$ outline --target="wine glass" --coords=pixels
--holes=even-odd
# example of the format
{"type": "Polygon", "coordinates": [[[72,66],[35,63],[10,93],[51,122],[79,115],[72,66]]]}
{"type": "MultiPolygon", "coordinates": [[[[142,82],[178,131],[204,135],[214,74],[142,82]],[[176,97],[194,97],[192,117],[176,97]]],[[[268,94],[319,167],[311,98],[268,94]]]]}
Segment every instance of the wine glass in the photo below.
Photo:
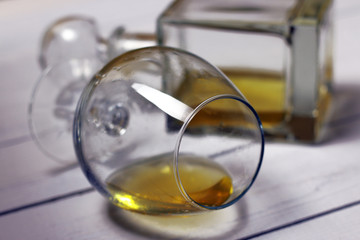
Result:
{"type": "Polygon", "coordinates": [[[95,22],[90,18],[83,16],[70,16],[58,20],[48,28],[43,37],[40,52],[39,62],[42,69],[42,73],[35,86],[32,93],[29,106],[29,127],[31,135],[39,147],[44,153],[52,158],[62,162],[76,161],[76,157],[72,145],[72,128],[74,112],[81,92],[92,76],[97,71],[107,62],[106,41],[99,36],[95,22]]]}
{"type": "Polygon", "coordinates": [[[99,70],[104,64],[114,57],[132,49],[155,44],[155,36],[145,33],[130,33],[126,32],[123,26],[115,28],[108,39],[102,38],[99,33],[95,22],[92,18],[85,16],[68,16],[58,20],[47,28],[43,37],[40,51],[39,62],[42,69],[42,73],[33,90],[29,106],[29,127],[31,135],[41,150],[51,158],[63,163],[76,162],[76,157],[73,150],[72,137],[72,128],[74,112],[82,90],[91,78],[95,72],[99,70]]]}
{"type": "Polygon", "coordinates": [[[77,157],[84,173],[92,185],[115,205],[128,210],[148,214],[187,214],[210,210],[221,209],[231,205],[241,198],[250,188],[259,172],[264,152],[264,136],[261,123],[255,111],[238,89],[234,85],[221,71],[203,59],[185,51],[166,47],[148,47],[127,52],[114,59],[102,68],[87,85],[82,93],[75,113],[73,139],[77,157]]]}

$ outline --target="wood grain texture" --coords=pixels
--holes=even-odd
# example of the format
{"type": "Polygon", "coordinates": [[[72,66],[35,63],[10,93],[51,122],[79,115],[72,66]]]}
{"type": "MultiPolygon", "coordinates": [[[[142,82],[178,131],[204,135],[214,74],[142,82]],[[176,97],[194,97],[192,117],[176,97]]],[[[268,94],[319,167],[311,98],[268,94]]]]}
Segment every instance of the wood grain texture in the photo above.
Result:
{"type": "MultiPolygon", "coordinates": [[[[229,239],[250,237],[260,232],[268,231],[287,224],[314,216],[360,199],[360,191],[358,187],[360,166],[354,146],[345,141],[337,140],[338,141],[321,146],[301,146],[277,144],[269,144],[266,149],[267,153],[261,173],[254,186],[247,195],[234,206],[221,211],[194,217],[180,218],[176,217],[164,218],[129,213],[112,207],[96,192],[89,193],[7,215],[0,219],[0,226],[7,230],[7,239],[17,239],[19,233],[18,229],[25,231],[31,227],[34,239],[47,239],[53,236],[57,239],[85,239],[90,236],[101,237],[105,239],[114,239],[124,235],[124,239],[140,239],[146,236],[152,236],[164,238],[200,238],[229,239]],[[19,227],[10,232],[6,226],[15,226],[19,227]],[[30,220],[36,215],[39,222],[30,220]],[[355,153],[345,156],[341,153],[347,152],[355,153]],[[44,228],[52,230],[43,232],[44,228]]],[[[360,144],[359,137],[354,144],[360,144]]]]}
{"type": "Polygon", "coordinates": [[[280,240],[290,239],[290,238],[295,240],[300,239],[341,239],[354,240],[359,239],[360,233],[360,228],[356,227],[360,225],[360,204],[341,211],[337,211],[331,214],[328,214],[324,216],[320,216],[315,219],[290,226],[268,234],[265,234],[254,239],[263,239],[269,240],[273,239],[280,240]]]}
{"type": "Polygon", "coordinates": [[[204,215],[199,215],[187,217],[169,217],[149,216],[127,212],[112,206],[95,192],[78,196],[58,202],[27,210],[21,213],[16,213],[0,219],[0,226],[8,230],[0,232],[0,239],[18,239],[26,234],[28,239],[124,239],[164,239],[189,238],[212,239],[231,239],[232,231],[239,231],[236,220],[238,216],[238,210],[234,207],[204,215]]]}

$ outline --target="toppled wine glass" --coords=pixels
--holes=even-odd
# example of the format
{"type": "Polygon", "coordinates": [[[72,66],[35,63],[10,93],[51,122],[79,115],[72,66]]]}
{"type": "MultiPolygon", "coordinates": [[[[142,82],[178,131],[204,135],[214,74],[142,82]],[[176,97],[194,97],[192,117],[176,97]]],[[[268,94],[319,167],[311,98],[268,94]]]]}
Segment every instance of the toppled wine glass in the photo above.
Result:
{"type": "Polygon", "coordinates": [[[93,186],[114,204],[124,209],[147,214],[185,214],[208,210],[220,209],[231,205],[243,196],[252,185],[260,169],[264,150],[264,137],[261,123],[255,111],[241,93],[227,77],[215,67],[197,56],[181,50],[165,47],[150,47],[127,52],[114,59],[102,68],[87,85],[82,93],[75,113],[73,137],[76,153],[84,173],[93,186]]]}

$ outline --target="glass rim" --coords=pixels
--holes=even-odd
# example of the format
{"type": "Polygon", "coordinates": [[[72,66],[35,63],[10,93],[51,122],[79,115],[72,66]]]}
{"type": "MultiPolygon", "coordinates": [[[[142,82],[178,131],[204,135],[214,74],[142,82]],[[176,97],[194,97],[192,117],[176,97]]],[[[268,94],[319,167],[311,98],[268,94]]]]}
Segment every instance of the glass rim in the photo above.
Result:
{"type": "Polygon", "coordinates": [[[192,205],[198,208],[202,209],[213,210],[217,210],[225,208],[234,204],[235,203],[246,194],[253,184],[260,170],[262,164],[264,153],[265,139],[263,127],[260,119],[257,113],[253,107],[244,99],[238,96],[231,94],[221,94],[210,97],[202,102],[196,107],[193,110],[186,118],[179,131],[174,150],[173,167],[173,171],[176,183],[180,192],[185,199],[192,205]],[[181,143],[185,131],[188,125],[198,112],[199,112],[208,104],[212,102],[221,99],[232,99],[240,102],[248,108],[256,119],[257,125],[260,132],[261,140],[261,148],[259,158],[256,169],[252,177],[250,183],[246,187],[240,194],[230,201],[226,203],[219,206],[209,206],[201,204],[197,202],[191,198],[182,184],[178,166],[179,161],[178,161],[181,143]]]}

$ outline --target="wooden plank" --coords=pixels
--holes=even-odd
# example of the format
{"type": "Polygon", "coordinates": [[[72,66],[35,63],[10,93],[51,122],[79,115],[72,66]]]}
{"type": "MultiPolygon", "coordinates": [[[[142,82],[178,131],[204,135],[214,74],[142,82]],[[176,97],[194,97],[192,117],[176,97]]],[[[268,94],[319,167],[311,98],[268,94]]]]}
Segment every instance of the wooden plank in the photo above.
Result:
{"type": "Polygon", "coordinates": [[[274,239],[278,240],[287,239],[318,239],[359,239],[360,233],[360,228],[357,226],[360,226],[360,205],[359,203],[354,206],[343,209],[330,214],[322,215],[311,220],[303,222],[297,223],[288,227],[266,234],[259,236],[253,239],[263,239],[269,240],[274,239]]]}
{"type": "MultiPolygon", "coordinates": [[[[53,202],[29,209],[4,216],[0,220],[0,239],[18,239],[26,235],[28,239],[127,239],[147,239],[151,238],[172,239],[194,238],[199,239],[234,239],[251,236],[259,232],[263,231],[275,221],[275,226],[285,214],[291,214],[294,210],[290,211],[284,210],[279,214],[264,213],[264,209],[269,206],[269,194],[265,194],[266,199],[262,199],[263,204],[258,206],[262,216],[253,217],[252,208],[252,197],[247,197],[233,206],[223,210],[187,217],[176,217],[150,216],[132,213],[114,207],[110,204],[96,192],[75,195],[61,201],[53,202]],[[260,221],[258,230],[249,235],[249,229],[254,227],[260,221]]],[[[327,236],[331,239],[342,236],[346,239],[355,239],[356,234],[359,233],[358,225],[359,221],[358,214],[360,210],[359,204],[349,208],[345,208],[301,224],[294,225],[288,229],[273,232],[267,235],[262,235],[259,239],[288,239],[291,235],[291,239],[304,239],[304,237],[315,237],[327,236]],[[335,226],[330,228],[326,226],[335,226]]],[[[307,207],[303,205],[300,209],[305,209],[310,206],[315,207],[315,202],[307,207]]],[[[282,209],[282,207],[277,207],[277,211],[282,209]]],[[[287,204],[283,207],[287,209],[287,204]]]]}
{"type": "Polygon", "coordinates": [[[7,210],[40,201],[52,197],[91,187],[80,169],[76,160],[65,164],[61,164],[45,156],[36,146],[33,142],[29,141],[24,143],[2,149],[0,149],[0,166],[1,170],[0,179],[0,213],[7,210]]]}
{"type": "Polygon", "coordinates": [[[9,215],[0,219],[0,238],[9,240],[14,239],[18,239],[25,236],[29,239],[97,239],[147,239],[152,238],[156,239],[181,238],[203,238],[208,239],[220,237],[222,239],[232,239],[225,235],[234,230],[239,230],[236,225],[236,222],[228,222],[233,220],[237,217],[237,213],[234,208],[230,208],[220,211],[207,214],[188,217],[168,217],[150,216],[132,213],[113,207],[95,192],[77,196],[65,200],[26,210],[26,211],[9,215]]]}
{"type": "Polygon", "coordinates": [[[121,236],[128,238],[142,239],[147,234],[163,237],[169,237],[170,232],[179,238],[192,237],[198,237],[199,231],[194,230],[201,228],[204,234],[213,234],[217,236],[207,235],[203,236],[226,239],[243,238],[264,231],[270,230],[304,218],[318,214],[328,210],[360,199],[360,191],[358,187],[360,166],[358,159],[360,139],[359,123],[354,122],[350,125],[348,121],[345,125],[337,125],[337,130],[344,134],[354,134],[347,142],[348,136],[340,136],[325,144],[317,146],[272,144],[268,144],[263,167],[259,178],[246,197],[234,206],[223,211],[211,213],[215,216],[206,215],[195,218],[181,218],[187,221],[174,220],[131,214],[120,210],[121,220],[116,220],[119,216],[109,219],[106,201],[96,192],[46,205],[3,216],[0,220],[0,225],[7,231],[0,231],[9,239],[16,239],[21,232],[26,232],[31,228],[33,237],[39,239],[49,238],[51,233],[59,239],[67,238],[82,239],[93,236],[97,237],[104,236],[104,239],[112,239],[121,236]],[[8,226],[15,225],[19,227],[13,230],[8,226]],[[31,221],[32,217],[37,215],[37,221],[31,221]],[[47,233],[42,229],[51,229],[47,233]],[[133,232],[140,228],[140,232],[133,232]],[[70,222],[73,224],[67,224],[63,222],[70,222]],[[187,225],[188,220],[191,224],[187,225]]]}

